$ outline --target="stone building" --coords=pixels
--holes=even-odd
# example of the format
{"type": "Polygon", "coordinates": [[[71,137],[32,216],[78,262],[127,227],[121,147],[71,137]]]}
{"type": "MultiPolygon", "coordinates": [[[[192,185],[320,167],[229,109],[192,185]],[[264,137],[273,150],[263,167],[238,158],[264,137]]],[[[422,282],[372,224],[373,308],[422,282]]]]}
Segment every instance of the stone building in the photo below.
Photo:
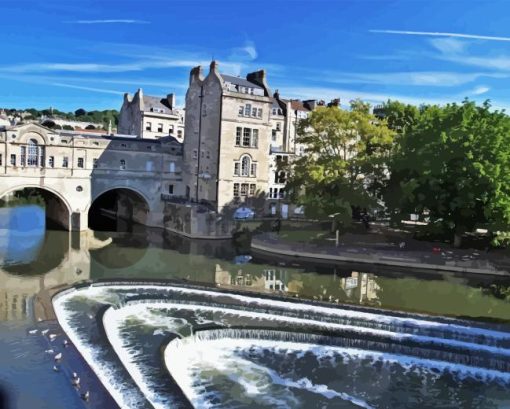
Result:
{"type": "Polygon", "coordinates": [[[217,63],[213,61],[207,76],[203,78],[201,67],[196,67],[191,70],[189,87],[186,96],[186,108],[184,152],[183,159],[186,190],[186,197],[195,202],[207,201],[219,212],[230,207],[237,207],[240,203],[254,201],[260,197],[263,207],[268,185],[268,161],[271,133],[271,117],[272,97],[266,81],[265,71],[252,72],[243,78],[222,74],[218,71],[217,63]]]}
{"type": "Polygon", "coordinates": [[[173,136],[181,143],[184,138],[184,110],[176,108],[175,99],[174,94],[168,94],[166,98],[144,95],[142,89],[138,89],[132,98],[128,93],[124,94],[124,99],[119,116],[118,133],[126,135],[135,135],[144,139],[155,139],[167,136],[173,136]]]}

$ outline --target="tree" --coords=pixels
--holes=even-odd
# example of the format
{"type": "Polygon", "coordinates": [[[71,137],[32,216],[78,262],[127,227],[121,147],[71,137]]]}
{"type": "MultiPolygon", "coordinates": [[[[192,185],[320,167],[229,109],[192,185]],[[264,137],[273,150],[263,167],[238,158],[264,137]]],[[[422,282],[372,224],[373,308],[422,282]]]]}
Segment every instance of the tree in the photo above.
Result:
{"type": "Polygon", "coordinates": [[[293,201],[304,206],[307,214],[312,217],[327,217],[333,215],[336,221],[345,221],[351,219],[351,208],[355,206],[366,208],[374,206],[380,194],[380,181],[386,177],[385,164],[389,154],[393,138],[393,132],[388,129],[384,121],[379,120],[364,110],[354,109],[347,111],[334,107],[319,107],[310,114],[308,118],[301,121],[298,128],[298,142],[306,145],[305,155],[290,163],[286,168],[289,174],[287,186],[293,201]]]}
{"type": "Polygon", "coordinates": [[[78,117],[87,115],[87,111],[82,108],[75,110],[75,116],[78,117]]]}
{"type": "Polygon", "coordinates": [[[374,110],[374,114],[381,119],[386,119],[388,127],[398,133],[403,133],[414,124],[416,123],[420,114],[420,110],[414,105],[406,104],[396,101],[389,100],[382,105],[378,107],[374,110]]]}
{"type": "Polygon", "coordinates": [[[387,202],[395,204],[404,212],[422,213],[428,210],[431,223],[441,224],[445,232],[453,234],[455,246],[461,246],[461,236],[464,232],[473,230],[477,224],[487,224],[493,231],[507,229],[510,222],[510,118],[501,111],[492,111],[488,101],[481,106],[467,100],[460,104],[449,104],[444,107],[432,106],[426,107],[419,116],[415,124],[405,131],[403,137],[399,139],[395,154],[390,166],[391,173],[390,186],[387,193],[387,202]]]}

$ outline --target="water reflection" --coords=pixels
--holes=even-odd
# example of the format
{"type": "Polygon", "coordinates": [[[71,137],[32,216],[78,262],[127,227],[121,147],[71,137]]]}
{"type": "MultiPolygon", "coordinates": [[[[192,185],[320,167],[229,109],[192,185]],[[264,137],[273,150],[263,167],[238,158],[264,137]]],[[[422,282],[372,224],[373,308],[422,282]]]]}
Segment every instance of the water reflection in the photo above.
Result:
{"type": "MultiPolygon", "coordinates": [[[[336,303],[348,303],[417,312],[489,319],[509,320],[510,314],[510,303],[483,289],[494,283],[492,277],[461,277],[449,274],[421,276],[412,273],[381,269],[370,271],[349,265],[323,266],[299,264],[290,261],[252,258],[229,241],[217,241],[189,240],[162,230],[136,226],[130,233],[94,232],[90,231],[72,234],[64,231],[46,231],[42,244],[38,245],[34,256],[21,263],[0,267],[0,278],[3,284],[0,293],[0,320],[22,319],[31,314],[31,300],[36,300],[34,315],[43,314],[53,288],[82,280],[103,278],[178,279],[210,284],[226,288],[281,294],[336,303]]],[[[510,286],[510,282],[500,282],[500,286],[510,286]]]]}

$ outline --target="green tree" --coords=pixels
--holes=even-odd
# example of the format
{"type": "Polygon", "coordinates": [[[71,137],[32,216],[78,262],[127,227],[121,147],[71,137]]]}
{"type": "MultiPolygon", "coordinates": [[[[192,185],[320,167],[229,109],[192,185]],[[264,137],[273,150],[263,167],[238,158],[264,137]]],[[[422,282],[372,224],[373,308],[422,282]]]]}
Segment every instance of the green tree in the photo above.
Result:
{"type": "Polygon", "coordinates": [[[385,123],[362,109],[342,110],[336,107],[319,107],[299,124],[297,142],[306,145],[305,155],[296,159],[286,167],[289,174],[287,187],[294,201],[305,206],[305,212],[312,217],[324,217],[335,215],[335,221],[345,221],[350,219],[352,206],[371,207],[375,205],[380,194],[381,180],[386,178],[385,163],[389,155],[394,133],[388,129],[385,123]]]}
{"type": "Polygon", "coordinates": [[[461,246],[461,236],[464,232],[473,230],[477,224],[486,224],[494,231],[507,229],[510,222],[510,118],[502,112],[492,110],[488,101],[481,106],[467,100],[460,104],[449,104],[444,107],[430,106],[423,109],[416,122],[408,128],[398,142],[393,160],[390,167],[391,173],[390,187],[387,192],[387,202],[399,207],[400,211],[418,213],[429,212],[430,221],[441,225],[446,232],[452,235],[456,246],[461,246]]]}
{"type": "Polygon", "coordinates": [[[75,116],[78,117],[84,116],[87,115],[87,111],[82,108],[75,110],[75,116]]]}
{"type": "Polygon", "coordinates": [[[396,101],[388,100],[383,105],[378,107],[374,110],[374,114],[381,119],[386,119],[388,127],[398,133],[403,133],[415,124],[420,114],[420,110],[414,105],[406,104],[396,101]]]}

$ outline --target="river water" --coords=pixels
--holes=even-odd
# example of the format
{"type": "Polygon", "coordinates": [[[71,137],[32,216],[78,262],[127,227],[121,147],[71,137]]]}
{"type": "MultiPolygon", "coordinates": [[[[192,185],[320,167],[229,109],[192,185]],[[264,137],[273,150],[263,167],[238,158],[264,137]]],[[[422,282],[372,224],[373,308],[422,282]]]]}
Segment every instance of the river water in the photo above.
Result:
{"type": "MultiPolygon", "coordinates": [[[[161,230],[134,226],[130,232],[98,232],[72,233],[47,230],[40,226],[24,238],[12,225],[4,225],[0,238],[0,396],[9,408],[73,408],[82,406],[76,394],[57,374],[52,373],[53,360],[44,353],[46,347],[37,338],[26,335],[38,313],[33,308],[33,300],[40,298],[53,288],[86,280],[109,279],[171,279],[194,283],[203,283],[225,289],[239,289],[262,293],[287,295],[296,298],[375,307],[383,309],[474,319],[482,323],[491,322],[504,329],[510,322],[510,302],[496,296],[495,286],[510,286],[510,282],[495,281],[488,277],[463,277],[452,274],[422,275],[398,272],[388,269],[356,270],[347,265],[317,266],[282,260],[277,262],[252,256],[247,249],[227,241],[192,241],[161,230]]],[[[268,356],[261,356],[258,350],[252,350],[248,341],[238,340],[232,343],[233,353],[240,359],[249,359],[253,366],[270,361],[276,371],[274,360],[282,359],[274,344],[267,345],[268,356]]],[[[477,394],[471,402],[477,402],[478,407],[501,407],[501,390],[494,386],[487,387],[487,393],[497,393],[497,400],[489,402],[483,401],[484,388],[476,384],[477,394]]],[[[207,389],[207,376],[201,378],[199,372],[189,372],[187,381],[202,384],[207,389]]],[[[215,393],[235,402],[234,396],[227,396],[230,389],[218,387],[215,393]]],[[[343,407],[356,407],[355,403],[338,395],[343,407]]],[[[118,331],[126,330],[132,323],[119,320],[118,331]]],[[[428,373],[417,376],[424,382],[430,382],[434,375],[428,373]]],[[[309,394],[304,383],[296,387],[303,396],[309,394]]],[[[297,346],[289,341],[286,349],[294,355],[297,346]]],[[[345,350],[331,350],[332,356],[345,356],[345,350]]],[[[222,349],[218,341],[210,340],[210,348],[222,349]]],[[[370,376],[367,368],[358,368],[361,377],[370,376]]],[[[194,361],[186,361],[198,371],[202,363],[194,361]]],[[[282,389],[276,386],[275,394],[286,400],[282,389]]],[[[349,369],[348,365],[338,369],[346,377],[349,369]]],[[[294,361],[293,365],[309,365],[306,360],[294,361]]],[[[354,382],[348,389],[354,394],[357,387],[354,382]]],[[[248,376],[240,367],[238,377],[248,376]]],[[[265,374],[261,379],[278,379],[265,374]]],[[[326,371],[314,357],[320,371],[326,371]]],[[[468,400],[469,382],[464,392],[468,400]]]]}

